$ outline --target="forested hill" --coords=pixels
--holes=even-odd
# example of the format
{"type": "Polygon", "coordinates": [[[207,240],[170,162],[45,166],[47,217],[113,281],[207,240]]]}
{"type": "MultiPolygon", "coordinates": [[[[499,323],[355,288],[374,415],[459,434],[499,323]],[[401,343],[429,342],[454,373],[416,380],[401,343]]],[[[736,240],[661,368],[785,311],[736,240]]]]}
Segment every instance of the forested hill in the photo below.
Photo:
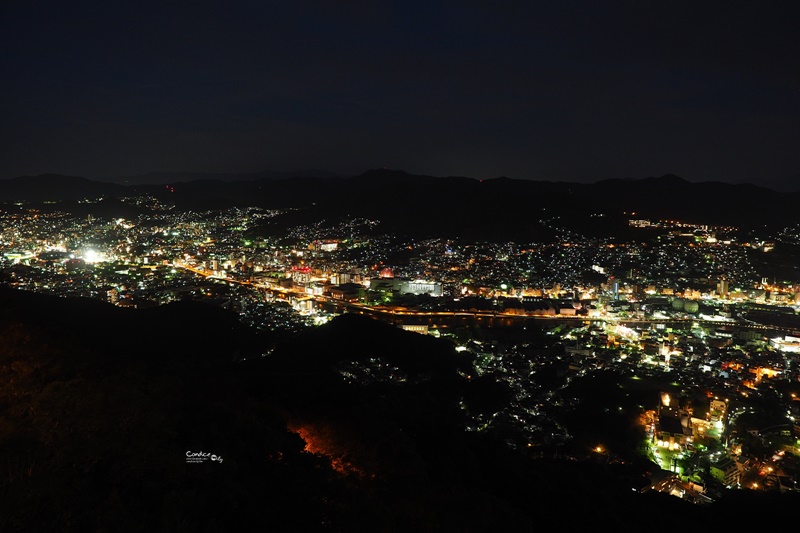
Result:
{"type": "Polygon", "coordinates": [[[0,302],[0,531],[271,531],[275,532],[538,531],[555,523],[567,530],[637,531],[654,521],[740,530],[745,521],[756,525],[798,504],[797,497],[741,494],[740,499],[699,507],[659,493],[641,494],[630,489],[637,473],[623,464],[531,458],[487,434],[463,431],[462,399],[477,410],[484,395],[473,393],[467,373],[472,362],[447,341],[409,333],[358,315],[342,315],[325,325],[279,343],[244,330],[227,311],[187,301],[147,310],[122,309],[96,302],[60,299],[2,288],[0,302]],[[377,362],[376,370],[391,368],[391,379],[347,380],[342,370],[355,363],[368,368],[377,362]],[[202,463],[187,462],[187,452],[210,454],[202,463]]]}

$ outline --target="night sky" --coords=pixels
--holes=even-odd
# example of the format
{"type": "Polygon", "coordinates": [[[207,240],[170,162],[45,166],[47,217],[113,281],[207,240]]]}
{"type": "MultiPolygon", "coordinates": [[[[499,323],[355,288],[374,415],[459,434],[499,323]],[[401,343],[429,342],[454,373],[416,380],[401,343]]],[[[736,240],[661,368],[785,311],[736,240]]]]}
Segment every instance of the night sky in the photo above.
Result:
{"type": "Polygon", "coordinates": [[[161,171],[226,172],[321,170],[350,175],[381,166],[419,174],[591,182],[608,178],[642,178],[672,173],[692,181],[756,182],[800,190],[800,23],[795,2],[601,1],[310,1],[66,1],[4,0],[0,3],[0,178],[53,172],[99,179],[161,171]]]}

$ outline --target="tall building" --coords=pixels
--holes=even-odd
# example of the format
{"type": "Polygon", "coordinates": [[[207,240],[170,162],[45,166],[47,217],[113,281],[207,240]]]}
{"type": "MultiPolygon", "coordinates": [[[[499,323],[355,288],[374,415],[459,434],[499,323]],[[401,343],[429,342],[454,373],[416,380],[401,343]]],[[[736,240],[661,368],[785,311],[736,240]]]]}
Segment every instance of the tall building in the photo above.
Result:
{"type": "Polygon", "coordinates": [[[717,294],[722,297],[727,297],[729,292],[728,279],[722,278],[717,284],[717,294]]]}

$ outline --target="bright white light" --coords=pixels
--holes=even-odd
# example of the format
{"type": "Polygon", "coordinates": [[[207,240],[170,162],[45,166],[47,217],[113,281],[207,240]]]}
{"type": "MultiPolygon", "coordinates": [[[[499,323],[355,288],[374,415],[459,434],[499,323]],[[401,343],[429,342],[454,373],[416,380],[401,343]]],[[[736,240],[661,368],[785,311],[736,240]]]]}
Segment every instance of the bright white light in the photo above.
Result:
{"type": "Polygon", "coordinates": [[[100,262],[105,260],[104,256],[100,253],[92,249],[88,249],[84,251],[83,258],[86,263],[95,263],[100,262]]]}

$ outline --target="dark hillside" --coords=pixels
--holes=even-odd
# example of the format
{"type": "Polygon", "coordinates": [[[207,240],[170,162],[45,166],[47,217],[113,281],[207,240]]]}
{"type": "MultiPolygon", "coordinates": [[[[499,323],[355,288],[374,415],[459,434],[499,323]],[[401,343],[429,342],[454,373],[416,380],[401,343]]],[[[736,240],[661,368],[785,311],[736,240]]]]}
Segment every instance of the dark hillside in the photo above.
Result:
{"type": "MultiPolygon", "coordinates": [[[[630,483],[640,474],[630,465],[534,458],[509,448],[490,434],[464,432],[461,398],[492,403],[503,390],[470,391],[469,364],[447,342],[409,333],[362,316],[344,315],[317,329],[280,344],[271,355],[261,357],[264,339],[253,338],[227,311],[190,302],[143,310],[121,309],[94,301],[70,300],[3,289],[0,295],[0,450],[4,469],[0,481],[0,531],[334,531],[338,532],[453,531],[538,531],[549,516],[569,530],[592,528],[635,532],[655,517],[678,517],[696,526],[736,528],[742,524],[739,514],[716,511],[750,505],[745,492],[734,502],[698,507],[665,495],[632,491],[630,483]],[[186,452],[214,454],[216,460],[189,464],[186,452]]],[[[798,501],[791,495],[755,499],[759,518],[798,501]]]]}

